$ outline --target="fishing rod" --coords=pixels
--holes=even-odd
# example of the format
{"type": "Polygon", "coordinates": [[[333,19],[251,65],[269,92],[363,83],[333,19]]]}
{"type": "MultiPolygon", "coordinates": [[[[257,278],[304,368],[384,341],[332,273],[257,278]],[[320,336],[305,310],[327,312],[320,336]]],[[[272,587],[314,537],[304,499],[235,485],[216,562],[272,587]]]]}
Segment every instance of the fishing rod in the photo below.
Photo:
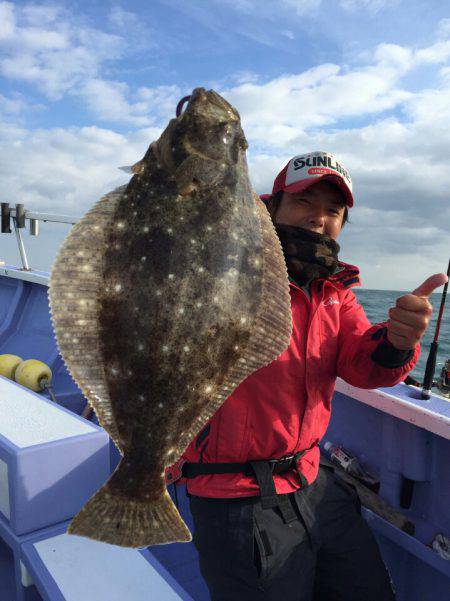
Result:
{"type": "MultiPolygon", "coordinates": [[[[438,346],[438,342],[439,334],[448,287],[448,279],[443,290],[439,312],[433,341],[430,346],[430,351],[427,360],[421,396],[422,400],[429,400],[431,388],[435,371],[438,346]]],[[[447,272],[447,277],[450,278],[450,259],[449,262],[447,272]]]]}

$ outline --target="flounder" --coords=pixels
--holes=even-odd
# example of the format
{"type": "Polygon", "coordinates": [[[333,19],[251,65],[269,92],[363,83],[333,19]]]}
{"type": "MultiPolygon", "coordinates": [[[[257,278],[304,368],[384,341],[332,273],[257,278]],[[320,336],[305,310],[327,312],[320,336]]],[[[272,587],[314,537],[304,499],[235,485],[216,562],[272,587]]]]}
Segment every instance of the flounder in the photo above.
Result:
{"type": "Polygon", "coordinates": [[[117,545],[135,547],[192,541],[191,534],[165,488],[165,467],[174,463],[238,385],[253,372],[277,358],[289,344],[292,325],[288,279],[282,250],[267,210],[250,186],[245,153],[247,144],[237,111],[216,92],[195,88],[184,113],[171,120],[159,139],[151,144],[130,182],[101,198],[70,231],[59,252],[51,273],[49,292],[51,316],[59,349],[69,371],[123,456],[115,472],[73,519],[67,532],[117,545]]]}

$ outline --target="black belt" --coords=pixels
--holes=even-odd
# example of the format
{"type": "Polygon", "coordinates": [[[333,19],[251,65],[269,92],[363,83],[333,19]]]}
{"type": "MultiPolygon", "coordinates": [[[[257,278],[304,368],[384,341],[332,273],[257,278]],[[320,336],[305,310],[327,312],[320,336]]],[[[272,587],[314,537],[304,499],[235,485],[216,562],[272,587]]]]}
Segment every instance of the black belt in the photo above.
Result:
{"type": "MultiPolygon", "coordinates": [[[[248,461],[244,463],[195,463],[185,462],[182,466],[182,477],[187,478],[193,478],[200,475],[232,473],[243,473],[247,476],[253,476],[254,472],[253,465],[256,461],[248,461]]],[[[272,473],[280,474],[288,472],[295,469],[303,479],[304,478],[297,468],[298,459],[307,451],[302,451],[297,453],[285,456],[279,459],[274,459],[258,461],[268,465],[272,473]]]]}
{"type": "Polygon", "coordinates": [[[186,462],[181,466],[182,477],[189,478],[193,478],[200,475],[234,473],[243,473],[248,476],[255,476],[261,491],[261,504],[263,508],[268,508],[276,506],[280,508],[285,523],[298,519],[290,503],[288,495],[277,495],[273,478],[273,473],[280,474],[295,470],[299,476],[302,483],[301,488],[305,488],[308,484],[307,480],[298,468],[297,463],[300,458],[316,444],[307,449],[278,459],[248,461],[244,463],[194,463],[186,462]]]}

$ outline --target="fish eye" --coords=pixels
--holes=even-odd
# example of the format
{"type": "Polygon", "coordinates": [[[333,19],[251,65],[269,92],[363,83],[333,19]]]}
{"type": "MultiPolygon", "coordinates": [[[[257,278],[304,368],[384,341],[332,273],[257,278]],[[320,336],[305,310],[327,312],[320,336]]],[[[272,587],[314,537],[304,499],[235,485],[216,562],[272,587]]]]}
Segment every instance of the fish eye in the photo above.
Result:
{"type": "Polygon", "coordinates": [[[247,141],[245,137],[240,137],[238,141],[239,147],[244,151],[248,149],[248,145],[247,141]]]}

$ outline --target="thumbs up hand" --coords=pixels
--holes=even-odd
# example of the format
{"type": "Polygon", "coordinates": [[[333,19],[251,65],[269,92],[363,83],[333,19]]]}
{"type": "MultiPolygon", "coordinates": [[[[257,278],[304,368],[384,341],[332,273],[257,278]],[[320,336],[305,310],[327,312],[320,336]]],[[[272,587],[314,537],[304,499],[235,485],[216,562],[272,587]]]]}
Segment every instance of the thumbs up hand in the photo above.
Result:
{"type": "Polygon", "coordinates": [[[405,350],[413,349],[427,329],[433,308],[428,299],[433,291],[447,282],[447,276],[442,273],[432,275],[427,279],[417,288],[412,293],[399,297],[396,302],[396,306],[389,309],[389,320],[387,326],[387,337],[391,344],[398,349],[405,350]]]}

